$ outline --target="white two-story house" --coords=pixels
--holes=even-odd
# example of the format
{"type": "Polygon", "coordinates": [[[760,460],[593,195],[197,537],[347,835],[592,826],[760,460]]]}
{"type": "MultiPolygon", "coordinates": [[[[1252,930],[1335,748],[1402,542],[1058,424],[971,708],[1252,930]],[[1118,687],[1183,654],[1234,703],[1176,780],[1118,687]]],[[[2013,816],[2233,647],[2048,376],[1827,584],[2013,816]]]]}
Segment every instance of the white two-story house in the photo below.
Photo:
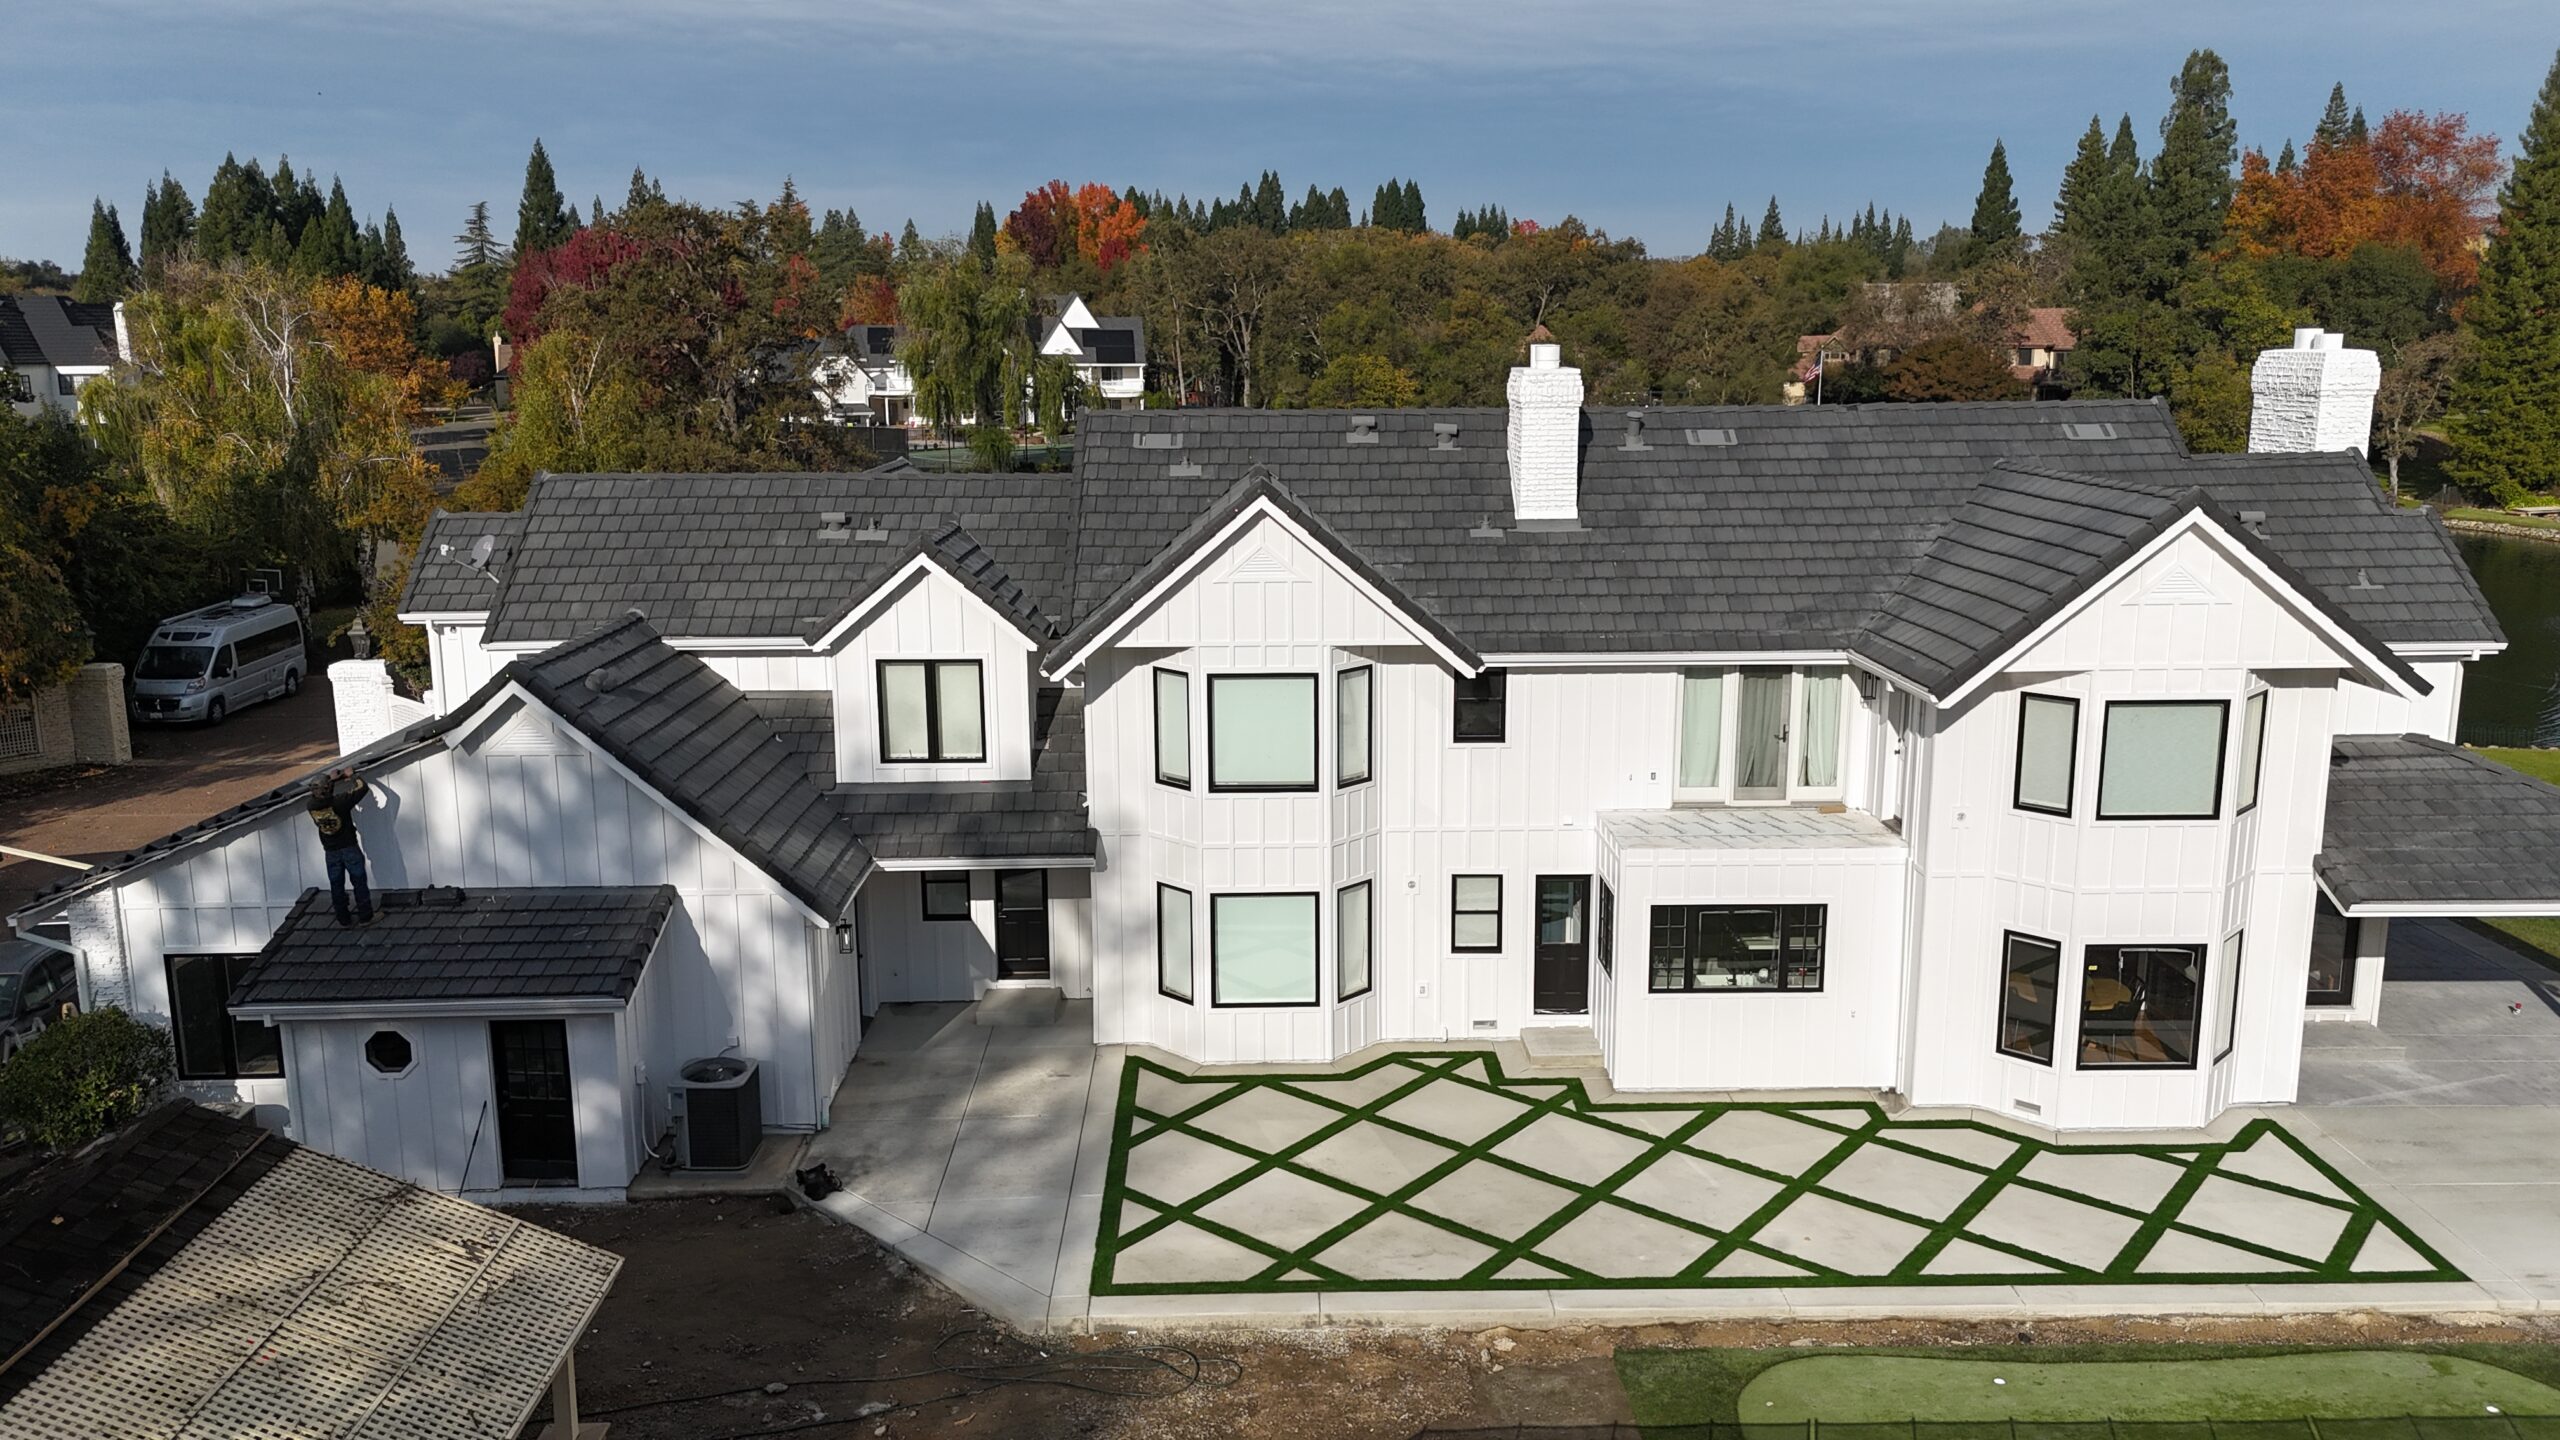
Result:
{"type": "Polygon", "coordinates": [[[85,303],[54,294],[0,295],[0,393],[20,416],[47,413],[76,414],[78,390],[131,354],[120,303],[85,303]]]}
{"type": "Polygon", "coordinates": [[[1195,1062],[1323,1064],[1374,1045],[1584,1030],[1622,1091],[1855,1088],[2077,1130],[2198,1126],[2229,1106],[2291,1100],[2306,1017],[2372,1017],[2390,916],[2560,912],[2560,793],[2452,748],[2463,665],[2504,641],[2438,521],[2384,504],[2360,456],[2373,358],[2311,331],[2258,364],[2255,455],[2191,456],[2155,402],[1593,411],[1554,346],[1534,346],[1501,408],[1368,413],[1184,411],[1087,415],[1073,475],[545,476],[520,515],[438,517],[403,608],[433,639],[430,712],[395,733],[360,670],[337,677],[345,741],[377,794],[357,825],[399,909],[347,941],[327,926],[318,848],[291,792],[210,820],[67,885],[12,918],[67,921],[85,994],[172,1023],[193,1076],[270,1104],[298,1137],[452,1190],[561,1178],[614,1190],[663,1131],[672,1069],[721,1051],[759,1060],[768,1128],[810,1128],[878,1006],[1045,985],[1090,1000],[1096,1042],[1152,1046],[1195,1062]],[[564,905],[600,917],[584,946],[535,916],[564,905]],[[566,1031],[551,1069],[521,1063],[535,1024],[566,1031]],[[506,942],[447,933],[484,909],[506,942]]]}
{"type": "Polygon", "coordinates": [[[1082,296],[1053,297],[1040,329],[1039,354],[1069,358],[1085,388],[1087,409],[1135,409],[1141,406],[1145,390],[1146,344],[1144,320],[1136,316],[1096,316],[1082,296]]]}

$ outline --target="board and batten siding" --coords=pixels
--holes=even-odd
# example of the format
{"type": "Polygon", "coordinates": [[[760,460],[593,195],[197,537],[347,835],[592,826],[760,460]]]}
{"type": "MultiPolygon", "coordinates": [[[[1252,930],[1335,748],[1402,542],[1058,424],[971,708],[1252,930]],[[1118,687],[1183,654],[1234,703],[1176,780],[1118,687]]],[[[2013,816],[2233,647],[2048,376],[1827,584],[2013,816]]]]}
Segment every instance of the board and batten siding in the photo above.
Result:
{"type": "MultiPolygon", "coordinates": [[[[377,777],[357,819],[375,888],[674,885],[682,898],[655,964],[667,970],[660,1052],[649,1057],[653,1072],[731,1047],[764,1063],[765,1123],[782,1129],[822,1126],[837,1076],[817,1073],[813,922],[774,882],[585,747],[573,732],[533,707],[510,707],[510,713],[377,777]]],[[[321,848],[302,812],[289,807],[174,861],[142,870],[114,886],[131,1010],[160,1024],[168,1019],[164,955],[176,953],[253,953],[265,944],[304,888],[326,885],[321,848]]],[[[853,957],[832,955],[847,974],[827,991],[849,1015],[857,1003],[853,957]]],[[[283,1082],[242,1081],[238,1097],[260,1104],[284,1104],[283,1082]]]]}
{"type": "MultiPolygon", "coordinates": [[[[923,870],[878,871],[865,882],[858,904],[865,966],[870,977],[869,1004],[971,1001],[997,983],[995,943],[995,888],[997,872],[1015,867],[974,860],[971,868],[949,867],[966,876],[971,892],[967,919],[926,920],[922,903],[923,870]]],[[[1091,912],[1093,885],[1089,869],[1046,868],[1052,983],[1071,999],[1092,993],[1091,912]]]]}
{"type": "Polygon", "coordinates": [[[2336,734],[2342,735],[2385,735],[2420,734],[2453,743],[2457,734],[2465,669],[2462,660],[2411,660],[2410,665],[2432,688],[2428,695],[2409,700],[2353,679],[2342,680],[2339,687],[2336,734]]]}
{"type": "Polygon", "coordinates": [[[911,576],[828,657],[829,687],[834,692],[839,781],[849,784],[996,781],[1024,781],[1030,779],[1035,651],[1031,642],[976,595],[940,571],[928,568],[911,576]],[[976,660],[981,664],[985,762],[956,764],[884,763],[881,756],[878,662],[885,659],[976,660]]]}
{"type": "Polygon", "coordinates": [[[2310,872],[2323,816],[2332,702],[2344,662],[2204,535],[2187,534],[2113,585],[1954,713],[1937,711],[1925,750],[1930,770],[1913,853],[1923,892],[1908,1039],[1908,1092],[1916,1104],[1973,1105],[2068,1129],[2201,1126],[2225,1104],[2290,1100],[2297,1072],[2311,905],[2310,872]],[[2146,942],[2204,944],[2208,948],[2194,1069],[2083,1071],[2075,1066],[2085,946],[2146,942]],[[2219,819],[2196,821],[2100,821],[2095,818],[2107,701],[2188,698],[2230,703],[2219,819]],[[2064,952],[2053,1065],[2047,1066],[1997,1053],[2003,933],[2013,929],[2060,943],[2064,952]],[[2013,805],[2020,693],[2072,695],[2080,701],[2072,817],[2025,812],[2013,805]],[[2233,817],[2243,698],[2260,681],[2271,687],[2260,804],[2246,820],[2233,817]],[[2246,931],[2234,1054],[2216,1066],[2218,974],[2232,931],[2246,931]]]}

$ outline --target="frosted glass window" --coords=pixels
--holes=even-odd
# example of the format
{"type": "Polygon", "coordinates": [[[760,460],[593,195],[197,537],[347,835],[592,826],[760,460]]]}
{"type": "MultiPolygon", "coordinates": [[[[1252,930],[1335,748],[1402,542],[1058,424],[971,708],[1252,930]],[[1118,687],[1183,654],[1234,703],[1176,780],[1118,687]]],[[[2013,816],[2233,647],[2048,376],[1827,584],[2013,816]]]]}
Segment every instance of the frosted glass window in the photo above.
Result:
{"type": "Polygon", "coordinates": [[[1160,782],[1189,789],[1192,777],[1189,726],[1188,674],[1159,668],[1154,672],[1155,734],[1157,778],[1160,782]]]}
{"type": "Polygon", "coordinates": [[[1193,896],[1188,890],[1160,883],[1157,889],[1157,937],[1160,994],[1188,1003],[1194,999],[1194,935],[1193,896]]]}
{"type": "Polygon", "coordinates": [[[1840,743],[1842,720],[1843,673],[1837,669],[1803,671],[1800,681],[1801,737],[1799,749],[1799,784],[1811,790],[1840,786],[1840,743]]]}
{"type": "Polygon", "coordinates": [[[1452,950],[1464,952],[1494,952],[1501,948],[1502,877],[1498,875],[1460,875],[1452,878],[1452,950]]]}
{"type": "Polygon", "coordinates": [[[2217,1013],[2216,1021],[2218,1038],[2215,1058],[2217,1062],[2229,1056],[2235,1048],[2237,1003],[2240,973],[2245,937],[2243,932],[2234,932],[2226,943],[2226,951],[2218,982],[2217,1013]]]}
{"type": "Polygon", "coordinates": [[[1682,789],[1713,789],[1718,783],[1723,735],[1724,686],[1722,672],[1692,671],[1682,674],[1680,705],[1680,741],[1677,786],[1682,789]]]}
{"type": "Polygon", "coordinates": [[[986,759],[981,669],[979,661],[882,661],[879,668],[881,755],[885,762],[980,761],[986,759]]]}
{"type": "Polygon", "coordinates": [[[2078,700],[2068,697],[2028,694],[2021,696],[2014,804],[2023,809],[2069,816],[2073,806],[2078,700]]]}
{"type": "Polygon", "coordinates": [[[1316,789],[1316,676],[1298,675],[1212,675],[1208,682],[1211,788],[1227,790],[1302,791],[1316,789]]]}
{"type": "Polygon", "coordinates": [[[1337,1000],[1347,1000],[1365,993],[1371,988],[1372,914],[1372,886],[1363,880],[1341,888],[1337,893],[1337,1000]]]}
{"type": "Polygon", "coordinates": [[[1316,1004],[1318,898],[1314,893],[1219,895],[1212,900],[1212,1001],[1218,1006],[1291,1006],[1316,1004]]]}
{"type": "Polygon", "coordinates": [[[2099,819],[2211,819],[2218,816],[2227,702],[2112,702],[2107,706],[2098,810],[2099,819]]]}
{"type": "Polygon", "coordinates": [[[1371,778],[1372,708],[1372,670],[1365,666],[1343,670],[1337,674],[1337,784],[1345,786],[1365,782],[1371,778]]]}
{"type": "Polygon", "coordinates": [[[2236,780],[2236,813],[2244,813],[2257,805],[2262,772],[2265,723],[2269,691],[2259,690],[2244,699],[2239,752],[2240,772],[2236,780]]]}

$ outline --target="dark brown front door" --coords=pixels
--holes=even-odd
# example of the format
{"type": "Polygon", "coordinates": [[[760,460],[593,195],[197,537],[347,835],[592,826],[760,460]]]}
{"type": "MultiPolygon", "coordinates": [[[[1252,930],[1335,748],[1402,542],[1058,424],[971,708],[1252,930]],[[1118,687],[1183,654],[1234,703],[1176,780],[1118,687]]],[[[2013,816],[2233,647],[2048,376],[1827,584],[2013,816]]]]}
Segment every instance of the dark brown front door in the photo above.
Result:
{"type": "Polygon", "coordinates": [[[1049,979],[1051,972],[1047,885],[1045,870],[998,871],[996,878],[996,925],[997,975],[999,979],[1049,979]]]}
{"type": "Polygon", "coordinates": [[[1543,1014],[1583,1014],[1589,1009],[1589,920],[1590,878],[1582,875],[1560,876],[1538,876],[1536,894],[1536,936],[1532,1001],[1536,1011],[1543,1014]]]}
{"type": "Polygon", "coordinates": [[[490,1030],[498,1146],[506,1184],[549,1184],[578,1182],[575,1118],[564,1020],[491,1021],[490,1030]]]}
{"type": "Polygon", "coordinates": [[[2312,939],[2306,1002],[2315,1006],[2341,1006],[2352,1005],[2360,923],[2338,912],[2324,895],[2317,897],[2312,939]]]}

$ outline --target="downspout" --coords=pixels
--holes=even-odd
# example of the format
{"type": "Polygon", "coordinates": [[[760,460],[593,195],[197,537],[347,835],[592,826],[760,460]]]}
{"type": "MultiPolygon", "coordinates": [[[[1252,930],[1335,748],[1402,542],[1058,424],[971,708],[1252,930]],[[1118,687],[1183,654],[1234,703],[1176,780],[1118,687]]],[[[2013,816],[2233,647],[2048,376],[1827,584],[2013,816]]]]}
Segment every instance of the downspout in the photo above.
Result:
{"type": "Polygon", "coordinates": [[[1933,753],[1937,710],[1933,703],[1924,708],[1919,695],[1909,696],[1903,742],[1901,818],[1906,831],[1921,829],[1917,844],[1908,844],[1902,924],[1904,950],[1897,975],[1898,1018],[1894,1064],[1895,1087],[1908,1103],[1913,1100],[1913,1061],[1916,1050],[1916,977],[1924,942],[1927,826],[1935,820],[1930,794],[1932,776],[1927,761],[1933,753]],[[1929,732],[1922,734],[1924,716],[1929,732]]]}

